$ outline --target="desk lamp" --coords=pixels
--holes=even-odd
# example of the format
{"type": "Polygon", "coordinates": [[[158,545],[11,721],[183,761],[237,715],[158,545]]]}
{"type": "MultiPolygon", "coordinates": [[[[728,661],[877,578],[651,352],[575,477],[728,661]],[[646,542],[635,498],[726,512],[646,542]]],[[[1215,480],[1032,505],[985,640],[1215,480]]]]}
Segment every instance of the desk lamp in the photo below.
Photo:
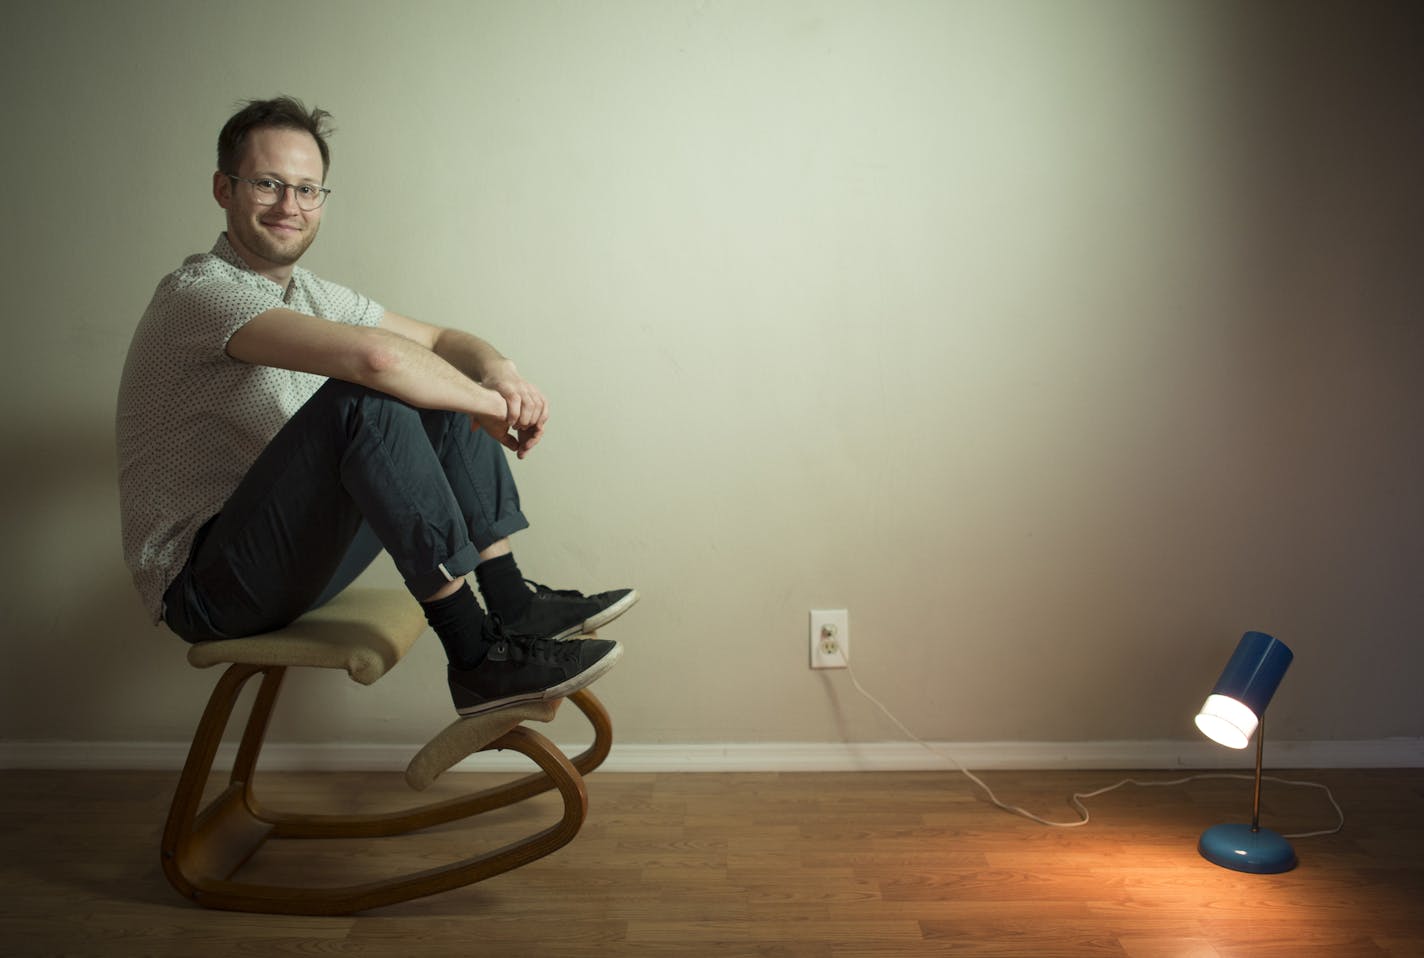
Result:
{"type": "Polygon", "coordinates": [[[1294,656],[1285,644],[1263,632],[1246,632],[1194,721],[1203,734],[1220,744],[1235,749],[1245,749],[1255,733],[1257,742],[1252,819],[1251,824],[1219,824],[1207,830],[1200,838],[1198,849],[1202,856],[1218,866],[1256,874],[1271,874],[1290,870],[1298,863],[1292,846],[1282,835],[1259,826],[1265,710],[1294,656]]]}

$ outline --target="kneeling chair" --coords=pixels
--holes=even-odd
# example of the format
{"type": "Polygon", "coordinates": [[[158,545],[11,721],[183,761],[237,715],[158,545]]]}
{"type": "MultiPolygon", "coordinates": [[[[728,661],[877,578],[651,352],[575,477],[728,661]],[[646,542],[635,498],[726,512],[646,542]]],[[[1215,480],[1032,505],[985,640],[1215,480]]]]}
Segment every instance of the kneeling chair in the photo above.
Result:
{"type": "Polygon", "coordinates": [[[427,627],[419,608],[406,592],[390,589],[352,588],[284,629],[249,638],[198,643],[189,648],[188,660],[198,668],[227,663],[200,720],[170,809],[162,840],[162,865],[169,882],[182,894],[204,907],[241,911],[313,915],[347,914],[426,896],[483,880],[543,857],[567,844],[581,828],[588,807],[583,777],[601,764],[611,748],[611,721],[603,705],[587,688],[569,697],[590,722],[596,735],[592,744],[572,760],[523,721],[550,721],[560,701],[534,703],[455,720],[417,753],[405,771],[408,784],[419,791],[463,758],[483,750],[510,749],[531,758],[540,771],[472,794],[398,811],[366,815],[282,813],[265,808],[255,796],[253,779],[267,726],[288,667],[344,668],[355,681],[369,686],[396,665],[427,627]],[[514,804],[555,788],[563,798],[563,817],[550,827],[501,848],[442,866],[344,887],[288,886],[242,882],[234,875],[271,838],[370,838],[399,835],[514,804]],[[226,788],[204,806],[201,802],[214,759],[239,695],[249,678],[262,677],[226,788]]]}

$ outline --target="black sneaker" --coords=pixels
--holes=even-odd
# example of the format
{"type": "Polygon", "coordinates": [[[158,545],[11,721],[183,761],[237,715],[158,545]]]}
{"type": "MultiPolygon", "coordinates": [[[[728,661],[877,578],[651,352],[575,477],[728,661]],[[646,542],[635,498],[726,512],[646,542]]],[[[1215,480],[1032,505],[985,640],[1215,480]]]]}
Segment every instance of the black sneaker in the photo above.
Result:
{"type": "Polygon", "coordinates": [[[523,614],[505,624],[505,630],[510,635],[561,640],[581,633],[592,632],[620,616],[638,601],[638,593],[632,589],[621,589],[587,596],[575,590],[557,590],[529,581],[534,591],[529,605],[523,614]]]}
{"type": "Polygon", "coordinates": [[[448,683],[456,710],[462,716],[474,715],[521,703],[562,698],[589,685],[612,667],[621,655],[623,649],[616,641],[595,639],[579,642],[559,642],[548,639],[500,635],[483,661],[473,669],[448,668],[448,683]]]}

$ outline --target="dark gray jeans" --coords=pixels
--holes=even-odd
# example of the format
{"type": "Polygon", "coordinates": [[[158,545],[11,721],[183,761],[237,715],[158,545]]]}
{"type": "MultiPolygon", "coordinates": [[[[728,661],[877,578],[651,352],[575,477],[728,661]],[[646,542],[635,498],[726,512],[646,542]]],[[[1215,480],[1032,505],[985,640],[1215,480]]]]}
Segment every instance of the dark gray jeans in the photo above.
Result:
{"type": "Polygon", "coordinates": [[[187,563],[165,593],[165,624],[190,642],[251,635],[282,627],[345,588],[385,548],[412,594],[421,599],[474,569],[480,550],[528,526],[502,447],[484,432],[471,430],[464,415],[417,409],[382,393],[338,380],[328,380],[273,438],[219,513],[200,530],[187,563]]]}

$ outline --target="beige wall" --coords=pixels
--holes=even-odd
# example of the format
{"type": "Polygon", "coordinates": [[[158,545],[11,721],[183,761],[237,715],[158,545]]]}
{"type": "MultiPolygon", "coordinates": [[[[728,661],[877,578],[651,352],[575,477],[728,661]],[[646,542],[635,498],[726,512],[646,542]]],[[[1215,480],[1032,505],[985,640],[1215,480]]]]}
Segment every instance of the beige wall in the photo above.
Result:
{"type": "MultiPolygon", "coordinates": [[[[1193,739],[1190,717],[1242,630],[1274,631],[1298,653],[1272,712],[1276,738],[1318,742],[1424,736],[1418,693],[1424,613],[1424,365],[1419,20],[1411,5],[1077,2],[699,2],[125,3],[11,1],[6,7],[0,253],[6,295],[3,501],[4,740],[171,741],[185,739],[215,675],[190,671],[178,640],[147,625],[120,559],[112,434],[113,399],[129,335],[159,276],[213,241],[222,221],[208,193],[215,133],[238,99],[290,91],[335,113],[333,199],[308,265],[405,313],[478,331],[506,349],[554,399],[553,432],[517,473],[536,526],[517,543],[525,570],[552,585],[639,586],[646,599],[617,629],[630,654],[600,686],[626,743],[868,742],[899,737],[837,674],[807,670],[807,610],[849,607],[857,676],[925,738],[962,742],[1193,739]]],[[[418,742],[448,717],[438,644],[428,636],[410,660],[373,690],[330,676],[303,676],[275,738],[284,741],[418,742]]]]}

